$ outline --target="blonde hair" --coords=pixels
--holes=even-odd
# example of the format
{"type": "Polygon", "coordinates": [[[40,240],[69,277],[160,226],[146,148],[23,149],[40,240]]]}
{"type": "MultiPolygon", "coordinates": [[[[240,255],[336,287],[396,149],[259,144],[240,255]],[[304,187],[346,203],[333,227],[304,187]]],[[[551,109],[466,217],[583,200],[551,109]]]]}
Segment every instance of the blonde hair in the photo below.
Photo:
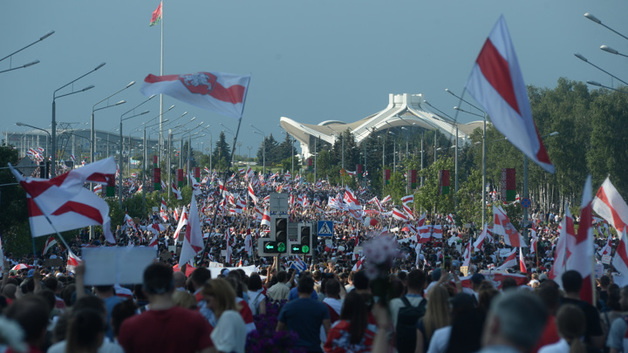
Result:
{"type": "Polygon", "coordinates": [[[450,316],[449,293],[447,289],[443,286],[436,285],[431,288],[429,292],[429,299],[427,305],[426,312],[423,318],[423,323],[425,328],[426,340],[430,340],[434,331],[450,324],[450,316]]]}
{"type": "Polygon", "coordinates": [[[195,309],[197,304],[196,298],[192,294],[187,291],[175,290],[172,296],[173,301],[177,306],[188,309],[195,309]]]}
{"type": "Polygon", "coordinates": [[[206,282],[202,292],[204,296],[213,296],[215,305],[214,312],[218,318],[225,310],[237,310],[236,301],[235,302],[236,296],[235,291],[231,285],[227,280],[220,278],[212,279],[206,282]]]}

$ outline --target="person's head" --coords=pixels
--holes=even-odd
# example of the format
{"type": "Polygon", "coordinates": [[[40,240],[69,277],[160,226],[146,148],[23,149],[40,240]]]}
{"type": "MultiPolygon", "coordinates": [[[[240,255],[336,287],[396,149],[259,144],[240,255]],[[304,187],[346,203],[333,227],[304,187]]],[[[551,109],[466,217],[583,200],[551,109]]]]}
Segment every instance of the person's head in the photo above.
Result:
{"type": "Polygon", "coordinates": [[[285,271],[279,271],[276,276],[278,281],[279,282],[284,283],[288,281],[289,280],[288,275],[289,274],[285,271]]]}
{"type": "Polygon", "coordinates": [[[326,297],[339,299],[340,297],[340,282],[334,278],[333,278],[326,280],[324,289],[326,297]]]}
{"type": "Polygon", "coordinates": [[[131,298],[115,305],[112,310],[111,317],[111,326],[113,330],[114,337],[118,337],[119,330],[124,320],[135,315],[137,307],[131,298]]]}
{"type": "Polygon", "coordinates": [[[227,280],[220,278],[208,280],[204,286],[202,292],[204,298],[207,302],[208,307],[219,317],[226,310],[236,310],[236,296],[235,291],[232,286],[227,280]]]}
{"type": "Polygon", "coordinates": [[[175,305],[183,308],[195,310],[197,306],[197,301],[195,297],[190,293],[186,291],[179,290],[175,290],[172,296],[172,299],[175,305]]]}
{"type": "Polygon", "coordinates": [[[603,275],[599,280],[599,282],[601,289],[605,290],[611,283],[610,279],[607,275],[603,275]]]}
{"type": "Polygon", "coordinates": [[[628,310],[628,286],[626,286],[622,288],[620,294],[621,292],[620,303],[619,301],[622,310],[628,310]]]}
{"type": "Polygon", "coordinates": [[[48,276],[42,280],[42,284],[48,289],[54,292],[55,293],[57,293],[60,289],[59,283],[56,277],[52,276],[48,276]]]}
{"type": "Polygon", "coordinates": [[[185,288],[186,281],[187,279],[184,273],[179,271],[177,271],[173,273],[174,287],[177,288],[185,288]]]}
{"type": "Polygon", "coordinates": [[[33,295],[25,295],[25,296],[12,302],[5,312],[6,317],[15,321],[20,325],[25,334],[24,341],[31,345],[42,348],[45,339],[48,322],[48,314],[50,309],[47,303],[42,297],[33,295]]]}
{"type": "Polygon", "coordinates": [[[559,308],[556,318],[556,324],[559,335],[567,341],[570,345],[570,352],[587,352],[584,343],[579,339],[585,334],[586,320],[584,312],[578,306],[571,304],[565,304],[559,308]]]}
{"type": "Polygon", "coordinates": [[[355,290],[361,291],[364,292],[369,290],[369,280],[366,274],[366,271],[362,270],[355,272],[354,276],[353,277],[353,283],[355,290]]]}
{"type": "Polygon", "coordinates": [[[173,272],[171,267],[162,263],[155,263],[148,266],[145,270],[143,276],[143,289],[150,299],[154,296],[171,295],[174,289],[173,272]]]}
{"type": "Polygon", "coordinates": [[[312,293],[314,289],[314,279],[310,276],[301,276],[298,281],[297,290],[298,294],[308,294],[308,295],[312,293]]]}
{"type": "Polygon", "coordinates": [[[510,277],[507,277],[502,280],[502,291],[504,291],[504,292],[511,289],[515,289],[517,288],[517,284],[515,279],[510,277]]]}
{"type": "Polygon", "coordinates": [[[208,269],[204,267],[199,267],[192,272],[190,276],[190,281],[192,284],[195,290],[197,290],[203,286],[210,278],[211,280],[211,271],[208,269]]]}
{"type": "Polygon", "coordinates": [[[564,272],[561,277],[565,293],[579,293],[582,286],[582,277],[580,273],[574,270],[569,270],[564,272]]]}
{"type": "Polygon", "coordinates": [[[2,295],[7,298],[12,300],[16,299],[15,295],[17,288],[17,286],[16,285],[12,283],[7,283],[2,289],[2,295]]]}
{"type": "Polygon", "coordinates": [[[511,290],[503,293],[494,299],[484,328],[482,344],[486,346],[498,344],[510,346],[520,351],[525,352],[529,351],[537,341],[546,323],[547,309],[539,297],[528,291],[521,291],[511,290]]]}
{"type": "Polygon", "coordinates": [[[98,311],[91,309],[82,309],[73,312],[72,316],[70,319],[66,334],[67,352],[96,352],[104,340],[106,328],[105,321],[102,316],[98,311]]]}
{"type": "MultiPolygon", "coordinates": [[[[243,291],[243,286],[242,282],[238,279],[240,277],[236,275],[229,275],[224,278],[230,285],[231,285],[235,292],[237,298],[244,298],[243,291]]],[[[232,273],[236,273],[233,271],[229,272],[232,273]]]]}
{"type": "Polygon", "coordinates": [[[499,294],[498,290],[491,286],[492,287],[487,287],[479,289],[478,294],[478,307],[483,313],[487,313],[489,310],[492,302],[495,297],[499,294]]]}
{"type": "Polygon", "coordinates": [[[620,311],[621,309],[620,302],[621,296],[620,289],[618,285],[613,283],[614,284],[610,284],[607,286],[608,298],[606,304],[610,309],[616,311],[620,311]]]}
{"type": "Polygon", "coordinates": [[[257,291],[262,289],[262,281],[260,276],[256,271],[249,276],[248,287],[249,291],[257,291]]]}
{"type": "Polygon", "coordinates": [[[425,278],[426,280],[425,274],[422,270],[414,269],[408,274],[407,279],[407,284],[408,290],[416,293],[420,293],[423,291],[425,284],[425,278]]]}
{"type": "Polygon", "coordinates": [[[350,337],[350,343],[357,344],[361,341],[367,326],[368,320],[367,316],[368,308],[363,296],[355,291],[352,291],[346,295],[341,309],[340,319],[349,321],[351,324],[349,329],[350,337]]]}
{"type": "Polygon", "coordinates": [[[485,279],[485,277],[483,274],[477,273],[475,274],[473,274],[471,278],[472,289],[477,292],[478,291],[480,286],[485,279]]]}
{"type": "Polygon", "coordinates": [[[539,296],[546,307],[551,314],[555,314],[558,308],[560,297],[560,293],[557,285],[555,285],[555,282],[551,280],[545,280],[534,292],[539,296]]]}

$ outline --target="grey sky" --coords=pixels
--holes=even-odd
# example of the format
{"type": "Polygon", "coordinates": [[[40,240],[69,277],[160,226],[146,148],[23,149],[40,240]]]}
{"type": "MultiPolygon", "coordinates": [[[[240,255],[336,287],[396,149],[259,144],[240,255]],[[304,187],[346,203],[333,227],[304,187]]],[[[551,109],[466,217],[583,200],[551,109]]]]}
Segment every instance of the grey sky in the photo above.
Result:
{"type": "MultiPolygon", "coordinates": [[[[618,86],[613,79],[574,57],[573,53],[581,53],[591,61],[627,81],[628,59],[600,51],[600,45],[606,44],[628,54],[628,41],[585,18],[583,13],[591,12],[606,24],[627,35],[628,2],[624,0],[583,1],[579,0],[477,1],[343,0],[305,1],[301,0],[179,1],[164,0],[165,42],[164,74],[179,74],[203,71],[219,71],[252,75],[240,136],[242,155],[250,145],[256,152],[262,137],[252,132],[249,123],[283,140],[278,118],[285,116],[300,122],[315,123],[329,119],[353,121],[386,108],[389,93],[421,93],[434,105],[452,115],[458,102],[444,91],[446,87],[457,93],[461,92],[478,52],[500,14],[505,15],[526,84],[554,88],[559,77],[582,81],[595,80],[610,86],[618,86]]],[[[76,83],[76,90],[94,84],[95,88],[87,92],[57,100],[57,121],[89,123],[92,105],[134,80],[138,84],[114,98],[127,100],[127,105],[96,112],[96,129],[113,131],[118,128],[120,115],[146,98],[138,91],[147,73],[159,74],[160,27],[149,27],[150,15],[160,2],[119,0],[99,1],[4,1],[0,6],[1,57],[21,48],[51,30],[57,31],[53,36],[14,56],[12,62],[14,67],[38,59],[40,64],[0,75],[1,131],[23,131],[14,124],[20,120],[46,129],[51,125],[51,105],[53,91],[103,62],[106,66],[76,83]]],[[[187,119],[193,117],[212,125],[214,141],[223,124],[235,131],[237,121],[165,97],[165,106],[178,106],[167,116],[176,117],[188,110],[187,119]]],[[[140,126],[143,117],[125,122],[125,134],[140,126]]],[[[147,108],[152,110],[147,119],[159,114],[158,102],[156,98],[147,108]]],[[[9,59],[0,63],[0,71],[9,68],[9,59]]],[[[472,117],[461,114],[458,119],[467,123],[472,117]]]]}

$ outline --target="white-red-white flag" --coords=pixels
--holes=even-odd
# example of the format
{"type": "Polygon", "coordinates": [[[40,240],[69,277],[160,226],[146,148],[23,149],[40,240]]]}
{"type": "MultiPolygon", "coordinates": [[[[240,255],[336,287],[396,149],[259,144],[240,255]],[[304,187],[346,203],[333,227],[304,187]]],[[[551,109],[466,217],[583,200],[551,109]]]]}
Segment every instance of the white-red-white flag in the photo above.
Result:
{"type": "Polygon", "coordinates": [[[494,204],[493,209],[494,216],[494,220],[493,233],[504,236],[504,243],[509,246],[514,247],[527,247],[527,246],[523,238],[513,225],[511,223],[506,213],[501,207],[496,207],[494,204]]]}
{"type": "Polygon", "coordinates": [[[478,251],[482,250],[485,242],[488,238],[489,237],[487,224],[485,222],[484,227],[482,233],[480,234],[473,244],[474,250],[478,251]]]}
{"type": "Polygon", "coordinates": [[[186,210],[186,207],[184,206],[176,229],[173,235],[173,240],[177,241],[182,228],[188,224],[188,218],[186,210]]]}
{"type": "Polygon", "coordinates": [[[443,230],[441,225],[433,225],[432,228],[432,237],[436,239],[442,239],[443,237],[443,230]]]}
{"type": "Polygon", "coordinates": [[[254,255],[253,254],[252,237],[249,229],[247,232],[244,242],[244,245],[245,251],[248,255],[249,257],[254,255]]]}
{"type": "Polygon", "coordinates": [[[472,243],[470,239],[463,255],[463,262],[462,266],[470,266],[471,255],[472,249],[472,243]]]}
{"type": "Polygon", "coordinates": [[[511,252],[508,253],[504,262],[501,266],[497,267],[496,270],[505,270],[512,267],[517,265],[517,248],[513,248],[511,252]]]}
{"type": "Polygon", "coordinates": [[[564,273],[566,269],[566,262],[569,255],[567,248],[568,237],[572,237],[575,238],[575,230],[573,221],[567,203],[565,209],[565,214],[559,226],[559,236],[556,243],[554,261],[548,277],[561,284],[561,279],[562,273],[564,273]]]}
{"type": "Polygon", "coordinates": [[[523,253],[522,248],[519,248],[519,258],[520,272],[523,273],[527,273],[527,267],[526,269],[525,259],[523,253]]]}
{"type": "Polygon", "coordinates": [[[218,72],[199,72],[194,74],[172,75],[158,76],[150,74],[146,77],[141,92],[148,97],[155,94],[165,94],[182,101],[203,109],[209,110],[223,115],[237,119],[242,117],[247,90],[250,79],[250,75],[245,76],[218,72]]]}
{"type": "Polygon", "coordinates": [[[392,200],[390,199],[392,199],[390,195],[388,195],[381,200],[381,204],[384,204],[390,201],[392,200]]]}
{"type": "Polygon", "coordinates": [[[69,249],[68,248],[68,253],[66,266],[66,270],[70,272],[75,272],[75,268],[83,261],[80,258],[69,249]]]}
{"type": "Polygon", "coordinates": [[[414,194],[413,194],[402,197],[401,200],[402,204],[413,203],[414,203],[414,194]]]}
{"type": "Polygon", "coordinates": [[[202,251],[204,245],[203,241],[203,237],[198,210],[195,197],[192,197],[189,214],[189,220],[186,229],[180,256],[179,261],[179,266],[185,264],[194,258],[195,255],[202,251]]]}
{"type": "Polygon", "coordinates": [[[57,242],[54,236],[50,236],[47,240],[44,247],[42,254],[45,254],[57,244],[57,242]]]}
{"type": "Polygon", "coordinates": [[[160,215],[161,219],[165,222],[168,222],[168,217],[167,206],[165,201],[163,197],[162,196],[160,211],[160,215]]]}
{"type": "Polygon", "coordinates": [[[576,236],[568,236],[567,241],[567,249],[570,254],[567,258],[566,267],[567,270],[575,270],[579,272],[583,279],[580,294],[580,299],[594,305],[594,294],[595,288],[592,283],[594,261],[594,246],[592,216],[592,192],[591,177],[589,174],[584,186],[579,225],[576,236]]]}
{"type": "Polygon", "coordinates": [[[172,185],[171,185],[173,193],[175,194],[177,200],[182,200],[182,195],[180,191],[177,187],[175,182],[172,182],[172,185]]]}
{"type": "Polygon", "coordinates": [[[496,129],[506,136],[509,141],[529,158],[551,174],[555,169],[551,162],[537,130],[532,114],[526,88],[511,38],[504,17],[500,16],[484,44],[476,60],[466,85],[466,89],[480,105],[484,107],[496,129]]]}
{"type": "Polygon", "coordinates": [[[408,221],[408,217],[405,213],[401,211],[396,208],[393,208],[392,213],[393,218],[397,220],[406,222],[408,221]]]}
{"type": "Polygon", "coordinates": [[[619,235],[628,224],[628,206],[608,177],[607,177],[597,192],[593,202],[593,210],[602,217],[616,229],[619,235]]]}
{"type": "Polygon", "coordinates": [[[258,199],[255,194],[254,191],[253,187],[250,182],[248,186],[248,194],[251,198],[254,204],[257,205],[258,201],[258,199]]]}
{"type": "Polygon", "coordinates": [[[598,253],[600,256],[611,255],[612,247],[612,243],[611,245],[612,239],[612,235],[609,234],[608,238],[607,236],[607,241],[604,247],[601,248],[598,252],[598,253]]]}
{"type": "Polygon", "coordinates": [[[612,259],[612,265],[615,267],[616,271],[625,276],[628,274],[628,243],[627,230],[625,227],[621,234],[621,238],[620,239],[617,247],[616,252],[612,259]]]}
{"type": "Polygon", "coordinates": [[[265,225],[269,227],[271,226],[271,220],[269,210],[268,208],[265,208],[264,213],[262,217],[261,224],[259,225],[265,225]]]}

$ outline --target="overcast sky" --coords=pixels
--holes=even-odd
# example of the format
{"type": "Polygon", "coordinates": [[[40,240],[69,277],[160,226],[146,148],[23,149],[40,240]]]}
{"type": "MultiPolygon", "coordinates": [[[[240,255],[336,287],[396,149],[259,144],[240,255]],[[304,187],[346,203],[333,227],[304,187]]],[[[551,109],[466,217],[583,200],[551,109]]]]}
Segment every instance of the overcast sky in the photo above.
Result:
{"type": "MultiPolygon", "coordinates": [[[[559,77],[581,81],[594,80],[616,88],[618,82],[573,56],[581,52],[589,61],[628,81],[628,59],[601,51],[600,45],[605,44],[628,54],[628,41],[584,17],[584,12],[590,12],[611,27],[628,36],[628,0],[583,1],[579,0],[475,1],[363,0],[234,0],[230,1],[198,0],[176,1],[164,0],[164,74],[181,74],[210,71],[252,74],[239,140],[242,144],[240,155],[250,146],[256,151],[263,138],[254,132],[250,124],[283,140],[278,118],[285,116],[300,122],[315,124],[330,119],[352,122],[386,108],[389,93],[421,93],[429,102],[453,116],[458,101],[444,91],[446,87],[457,93],[462,91],[478,52],[500,14],[505,15],[526,84],[553,89],[559,77]]],[[[12,0],[0,4],[0,58],[27,45],[51,30],[57,31],[54,35],[0,63],[0,71],[36,60],[42,61],[34,66],[0,74],[1,131],[25,131],[14,124],[19,121],[50,129],[52,96],[55,90],[106,61],[106,66],[76,82],[74,89],[95,85],[93,90],[57,99],[57,122],[75,122],[74,128],[89,127],[92,106],[134,80],[136,84],[111,100],[126,99],[125,105],[96,112],[96,129],[114,131],[118,128],[121,114],[146,99],[139,90],[148,73],[159,74],[160,56],[160,26],[149,27],[151,13],[160,3],[155,0],[132,1],[126,0],[86,1],[12,0]]],[[[211,125],[214,141],[224,125],[235,132],[237,121],[166,97],[164,106],[177,105],[164,117],[175,118],[187,110],[186,120],[192,117],[211,125]]],[[[127,121],[124,126],[125,135],[159,113],[158,99],[149,102],[150,114],[127,121]]],[[[468,122],[475,118],[459,114],[459,121],[468,122]]],[[[70,86],[58,94],[72,92],[70,86]]]]}

